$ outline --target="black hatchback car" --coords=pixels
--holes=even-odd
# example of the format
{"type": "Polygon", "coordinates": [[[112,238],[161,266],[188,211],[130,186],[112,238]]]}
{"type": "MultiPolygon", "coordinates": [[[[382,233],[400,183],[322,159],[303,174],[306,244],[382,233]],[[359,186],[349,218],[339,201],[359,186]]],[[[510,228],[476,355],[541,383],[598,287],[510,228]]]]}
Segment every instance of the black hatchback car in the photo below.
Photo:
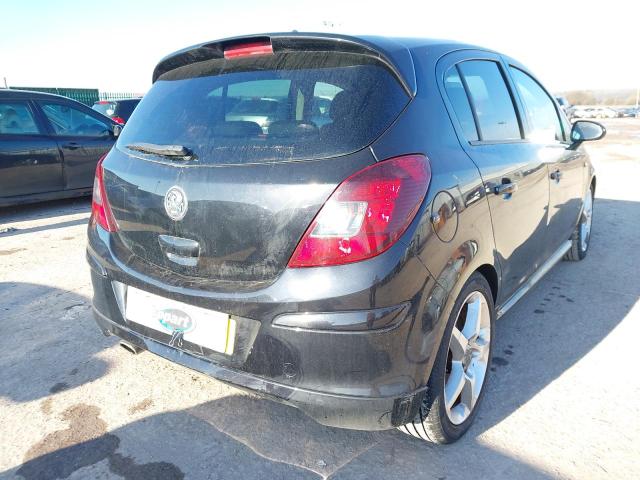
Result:
{"type": "Polygon", "coordinates": [[[604,128],[593,122],[569,124],[553,98],[525,67],[511,58],[473,46],[430,40],[287,33],[227,39],[190,47],[165,57],[155,68],[152,87],[97,170],[87,255],[94,288],[93,309],[102,332],[117,335],[129,351],[147,350],[187,367],[297,407],[324,425],[370,430],[398,427],[423,439],[441,443],[454,441],[466,431],[478,410],[491,361],[495,322],[561,258],[580,260],[588,251],[596,176],[581,143],[604,136],[604,128]],[[267,129],[251,118],[239,118],[233,106],[258,99],[274,104],[267,129]]]}
{"type": "Polygon", "coordinates": [[[97,161],[113,146],[117,134],[114,130],[115,122],[80,103],[62,96],[36,92],[15,90],[0,90],[0,206],[78,196],[91,195],[97,161]]]}

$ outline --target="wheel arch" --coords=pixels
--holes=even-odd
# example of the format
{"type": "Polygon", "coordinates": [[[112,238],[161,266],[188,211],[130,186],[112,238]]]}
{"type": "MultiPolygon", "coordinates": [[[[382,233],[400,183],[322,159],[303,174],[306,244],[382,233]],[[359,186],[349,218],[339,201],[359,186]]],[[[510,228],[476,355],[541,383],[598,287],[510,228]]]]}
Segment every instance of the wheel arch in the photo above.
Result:
{"type": "Polygon", "coordinates": [[[494,304],[494,309],[497,304],[498,298],[500,278],[496,266],[488,262],[481,263],[479,262],[475,264],[470,263],[466,269],[462,270],[456,282],[446,292],[446,299],[442,313],[448,318],[458,297],[466,284],[475,273],[481,274],[485,279],[489,285],[491,291],[494,304]]]}
{"type": "Polygon", "coordinates": [[[475,270],[470,276],[474,274],[473,273],[478,272],[484,276],[488,283],[490,287],[492,293],[494,305],[496,304],[498,298],[499,284],[498,273],[494,266],[490,264],[483,264],[475,270]]]}
{"type": "Polygon", "coordinates": [[[436,321],[436,331],[437,339],[430,354],[434,357],[440,347],[447,322],[452,312],[458,297],[469,279],[477,272],[486,279],[491,291],[494,308],[497,303],[500,280],[497,259],[492,257],[488,251],[480,252],[472,246],[474,242],[464,242],[456,252],[466,252],[456,258],[452,257],[447,268],[435,279],[436,287],[441,292],[437,295],[440,299],[438,309],[439,315],[436,321]]]}

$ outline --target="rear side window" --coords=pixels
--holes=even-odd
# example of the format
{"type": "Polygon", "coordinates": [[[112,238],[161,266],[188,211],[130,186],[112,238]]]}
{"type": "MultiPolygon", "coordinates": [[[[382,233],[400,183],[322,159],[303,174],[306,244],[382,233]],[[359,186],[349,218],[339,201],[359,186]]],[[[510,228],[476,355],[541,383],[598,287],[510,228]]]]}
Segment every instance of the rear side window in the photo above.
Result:
{"type": "Polygon", "coordinates": [[[36,134],[40,133],[31,112],[27,106],[26,102],[0,102],[0,134],[36,134]]]}
{"type": "Polygon", "coordinates": [[[527,133],[527,137],[534,141],[545,143],[551,143],[555,141],[563,141],[564,137],[558,114],[552,99],[545,91],[532,77],[520,70],[512,67],[510,70],[513,77],[516,88],[525,106],[529,126],[531,130],[527,133]]]}
{"type": "Polygon", "coordinates": [[[473,108],[477,117],[480,140],[485,141],[500,141],[521,139],[520,127],[512,99],[498,64],[493,61],[474,60],[462,62],[458,66],[467,86],[473,108]]]}
{"type": "Polygon", "coordinates": [[[456,66],[450,68],[445,76],[444,84],[447,95],[453,107],[456,116],[460,124],[466,139],[470,141],[475,141],[479,140],[475,122],[469,101],[465,89],[458,72],[456,66]]]}
{"type": "Polygon", "coordinates": [[[230,60],[216,59],[192,64],[167,72],[159,78],[142,100],[117,141],[119,148],[138,143],[181,145],[190,149],[202,163],[229,164],[316,159],[348,154],[365,147],[378,137],[397,117],[409,101],[409,97],[391,71],[375,57],[337,52],[285,52],[230,60]]]}

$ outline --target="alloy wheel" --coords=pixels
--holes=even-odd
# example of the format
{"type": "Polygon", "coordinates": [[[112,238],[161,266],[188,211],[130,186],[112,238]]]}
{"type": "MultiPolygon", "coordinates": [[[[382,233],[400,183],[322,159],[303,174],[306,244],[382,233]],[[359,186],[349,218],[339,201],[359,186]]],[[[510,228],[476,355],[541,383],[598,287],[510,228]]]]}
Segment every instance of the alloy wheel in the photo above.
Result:
{"type": "Polygon", "coordinates": [[[471,414],[479,398],[484,382],[489,361],[491,332],[491,318],[487,300],[481,292],[475,291],[467,296],[460,310],[451,334],[445,376],[444,396],[446,413],[450,421],[456,425],[463,423],[471,414]]]}
{"type": "Polygon", "coordinates": [[[583,252],[587,250],[589,241],[592,223],[593,205],[593,195],[590,189],[589,189],[586,196],[584,200],[583,209],[580,226],[580,236],[581,242],[580,247],[583,252]]]}

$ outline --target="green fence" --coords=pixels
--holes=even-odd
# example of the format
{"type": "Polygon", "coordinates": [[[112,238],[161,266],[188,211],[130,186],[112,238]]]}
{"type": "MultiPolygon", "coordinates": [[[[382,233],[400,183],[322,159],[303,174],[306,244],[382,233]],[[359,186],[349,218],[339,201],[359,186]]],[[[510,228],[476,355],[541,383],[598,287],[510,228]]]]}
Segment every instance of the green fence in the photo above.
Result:
{"type": "Polygon", "coordinates": [[[65,88],[33,87],[15,87],[13,86],[10,88],[31,91],[35,91],[60,95],[73,99],[89,106],[92,106],[96,101],[103,100],[117,100],[142,97],[142,93],[122,92],[101,92],[97,89],[65,88]]]}
{"type": "Polygon", "coordinates": [[[144,95],[140,93],[120,92],[99,92],[99,100],[117,100],[134,98],[138,98],[144,95]]]}

